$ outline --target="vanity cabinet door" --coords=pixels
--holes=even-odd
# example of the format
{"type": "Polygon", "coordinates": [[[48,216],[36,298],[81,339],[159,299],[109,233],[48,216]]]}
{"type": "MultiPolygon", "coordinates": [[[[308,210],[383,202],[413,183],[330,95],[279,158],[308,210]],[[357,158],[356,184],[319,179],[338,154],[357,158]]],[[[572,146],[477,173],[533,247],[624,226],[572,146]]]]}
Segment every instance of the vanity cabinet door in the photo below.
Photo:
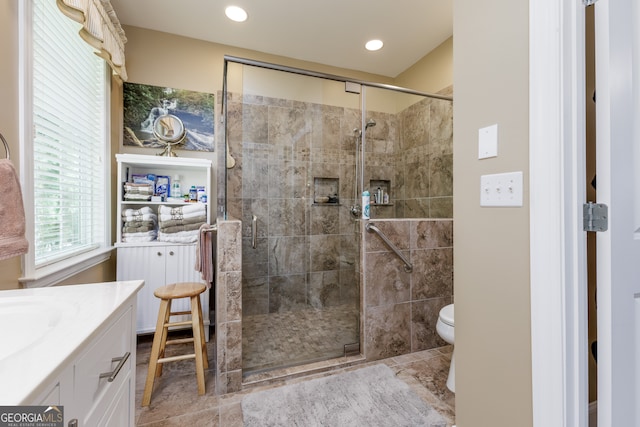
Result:
{"type": "Polygon", "coordinates": [[[134,426],[135,412],[130,406],[130,402],[136,398],[132,395],[132,391],[136,388],[131,384],[134,380],[130,375],[126,382],[121,386],[103,417],[96,425],[99,427],[126,426],[134,426]]]}

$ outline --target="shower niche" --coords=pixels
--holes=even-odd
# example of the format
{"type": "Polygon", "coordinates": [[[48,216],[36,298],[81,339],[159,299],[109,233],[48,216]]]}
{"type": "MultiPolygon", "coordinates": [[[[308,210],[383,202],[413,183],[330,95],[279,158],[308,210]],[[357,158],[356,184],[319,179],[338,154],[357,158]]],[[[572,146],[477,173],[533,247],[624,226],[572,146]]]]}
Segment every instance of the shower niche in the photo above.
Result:
{"type": "Polygon", "coordinates": [[[314,196],[313,201],[314,205],[339,205],[339,198],[338,194],[339,190],[339,178],[314,177],[314,196]]]}
{"type": "Polygon", "coordinates": [[[382,179],[378,180],[371,179],[369,185],[369,191],[371,195],[371,203],[376,205],[387,206],[392,206],[393,204],[391,200],[390,189],[391,191],[391,181],[382,179]]]}

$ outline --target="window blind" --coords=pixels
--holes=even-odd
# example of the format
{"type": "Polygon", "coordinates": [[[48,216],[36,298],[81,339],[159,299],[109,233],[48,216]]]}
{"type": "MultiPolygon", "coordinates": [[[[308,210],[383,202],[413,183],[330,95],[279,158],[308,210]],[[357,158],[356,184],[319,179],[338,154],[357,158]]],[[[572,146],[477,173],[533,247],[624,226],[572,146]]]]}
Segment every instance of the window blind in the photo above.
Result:
{"type": "Polygon", "coordinates": [[[34,138],[33,142],[34,178],[34,238],[35,266],[40,267],[96,248],[104,244],[105,206],[105,167],[106,65],[77,34],[81,26],[65,17],[57,7],[55,0],[36,0],[33,7],[33,116],[34,138]]]}

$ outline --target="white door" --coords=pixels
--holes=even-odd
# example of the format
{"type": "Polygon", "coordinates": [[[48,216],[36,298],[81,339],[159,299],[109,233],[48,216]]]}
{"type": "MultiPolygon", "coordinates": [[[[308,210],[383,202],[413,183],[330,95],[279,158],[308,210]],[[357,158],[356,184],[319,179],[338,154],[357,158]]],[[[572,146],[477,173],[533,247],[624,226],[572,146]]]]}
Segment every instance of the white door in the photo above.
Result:
{"type": "Polygon", "coordinates": [[[640,123],[640,73],[638,0],[600,0],[595,4],[596,54],[597,202],[609,205],[609,230],[597,233],[598,375],[598,423],[599,427],[640,426],[640,181],[640,140],[638,130],[640,123]]]}

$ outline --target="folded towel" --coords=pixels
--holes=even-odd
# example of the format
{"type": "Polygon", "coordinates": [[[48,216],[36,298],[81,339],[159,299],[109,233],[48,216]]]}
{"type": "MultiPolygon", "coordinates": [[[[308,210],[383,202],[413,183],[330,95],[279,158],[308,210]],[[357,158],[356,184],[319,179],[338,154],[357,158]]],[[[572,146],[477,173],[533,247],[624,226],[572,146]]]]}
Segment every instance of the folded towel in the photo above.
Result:
{"type": "Polygon", "coordinates": [[[123,223],[123,227],[133,227],[150,226],[154,228],[157,226],[157,222],[153,219],[148,219],[150,220],[143,221],[139,221],[135,220],[131,221],[124,221],[123,223]]]}
{"type": "Polygon", "coordinates": [[[213,256],[212,243],[213,239],[212,234],[213,234],[212,227],[208,224],[204,223],[199,229],[198,240],[196,247],[196,259],[195,270],[201,273],[201,277],[206,283],[208,288],[210,288],[213,281],[213,256]]]}
{"type": "Polygon", "coordinates": [[[124,199],[128,201],[150,201],[152,196],[153,195],[135,194],[127,193],[124,195],[124,199]]]}
{"type": "Polygon", "coordinates": [[[158,211],[158,218],[160,221],[171,220],[180,220],[197,217],[197,216],[206,215],[206,205],[202,203],[192,203],[177,207],[172,207],[161,205],[158,211]]]}
{"type": "Polygon", "coordinates": [[[197,241],[199,230],[194,230],[192,231],[183,231],[175,233],[164,233],[159,231],[157,239],[159,241],[177,243],[193,243],[197,241]]]}
{"type": "Polygon", "coordinates": [[[188,219],[201,218],[206,218],[206,214],[199,212],[193,212],[184,214],[178,213],[180,212],[176,212],[172,214],[161,214],[157,217],[159,221],[180,220],[180,221],[188,219]]]}
{"type": "Polygon", "coordinates": [[[122,218],[124,222],[143,221],[152,221],[156,222],[157,221],[157,217],[155,214],[151,213],[144,213],[146,214],[123,216],[122,218]]]}
{"type": "Polygon", "coordinates": [[[202,224],[203,224],[204,220],[198,223],[183,225],[178,225],[167,227],[163,226],[161,222],[161,224],[160,228],[159,226],[159,231],[165,233],[175,233],[185,231],[189,231],[198,230],[202,224]]]}
{"type": "Polygon", "coordinates": [[[204,222],[206,222],[206,215],[200,215],[195,217],[179,220],[166,220],[160,221],[160,224],[163,228],[175,226],[181,226],[185,225],[196,224],[200,225],[204,222]]]}
{"type": "Polygon", "coordinates": [[[122,238],[122,242],[133,243],[146,242],[155,241],[158,233],[154,230],[152,231],[145,232],[127,233],[123,233],[122,238]]]}
{"type": "Polygon", "coordinates": [[[126,183],[124,189],[126,194],[137,194],[154,195],[154,184],[144,184],[126,183]]]}
{"type": "Polygon", "coordinates": [[[207,221],[207,218],[205,214],[195,216],[184,219],[164,220],[160,220],[158,223],[160,228],[163,228],[173,226],[180,226],[198,224],[198,226],[207,221]]]}
{"type": "Polygon", "coordinates": [[[25,254],[28,250],[28,243],[25,237],[25,215],[21,189],[19,180],[14,167],[10,160],[2,159],[0,162],[0,181],[3,186],[2,197],[0,197],[0,260],[2,260],[25,254]]]}
{"type": "Polygon", "coordinates": [[[155,225],[143,225],[133,226],[127,225],[125,224],[122,229],[123,233],[131,233],[146,232],[155,230],[155,225]]]}
{"type": "Polygon", "coordinates": [[[140,216],[141,215],[154,213],[152,209],[148,206],[144,206],[144,207],[137,209],[127,209],[122,212],[122,216],[124,217],[135,216],[140,216]]]}

